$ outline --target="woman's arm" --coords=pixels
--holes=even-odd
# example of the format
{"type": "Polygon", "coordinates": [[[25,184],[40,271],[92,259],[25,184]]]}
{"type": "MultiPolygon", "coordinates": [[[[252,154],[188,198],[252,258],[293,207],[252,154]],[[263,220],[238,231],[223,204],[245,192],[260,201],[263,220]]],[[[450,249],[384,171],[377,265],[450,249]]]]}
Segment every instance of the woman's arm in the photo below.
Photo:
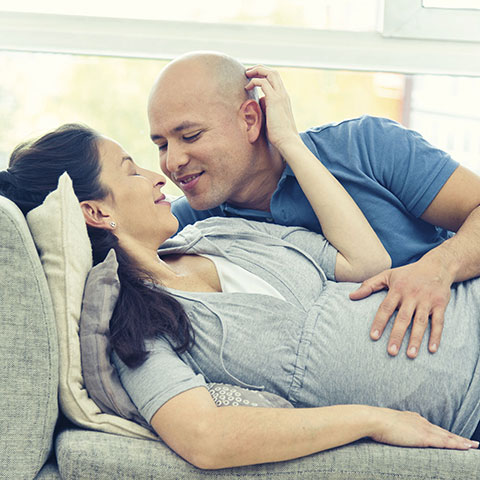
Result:
{"type": "Polygon", "coordinates": [[[297,132],[288,96],[278,72],[262,66],[257,66],[246,70],[246,75],[251,79],[245,88],[249,90],[257,86],[261,88],[265,96],[261,101],[266,116],[267,134],[270,142],[290,166],[313,209],[321,225],[324,236],[339,251],[335,274],[338,281],[361,281],[391,266],[390,257],[358,206],[342,186],[305,145],[297,132]]]}
{"type": "Polygon", "coordinates": [[[417,447],[434,447],[465,450],[478,447],[478,443],[453,434],[432,424],[417,414],[360,405],[343,405],[319,408],[293,409],[241,407],[217,407],[204,387],[189,390],[174,397],[162,406],[152,417],[151,424],[163,440],[185,460],[202,469],[215,469],[293,459],[349,443],[364,437],[370,437],[375,440],[394,445],[417,447]]]}

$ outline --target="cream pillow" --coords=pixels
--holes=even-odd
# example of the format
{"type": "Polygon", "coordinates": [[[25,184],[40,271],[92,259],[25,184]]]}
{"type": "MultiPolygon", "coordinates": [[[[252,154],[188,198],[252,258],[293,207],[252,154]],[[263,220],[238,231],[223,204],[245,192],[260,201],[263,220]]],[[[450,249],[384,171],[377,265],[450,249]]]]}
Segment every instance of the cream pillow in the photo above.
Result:
{"type": "Polygon", "coordinates": [[[62,411],[71,421],[80,426],[106,432],[141,438],[158,439],[151,431],[133,422],[110,414],[102,413],[87,393],[82,375],[79,336],[79,324],[83,294],[86,278],[92,266],[92,252],[83,215],[77,198],[74,193],[70,177],[65,172],[59,179],[58,188],[47,196],[43,204],[28,213],[27,220],[40,256],[47,279],[55,312],[59,345],[60,361],[59,400],[62,411]]]}

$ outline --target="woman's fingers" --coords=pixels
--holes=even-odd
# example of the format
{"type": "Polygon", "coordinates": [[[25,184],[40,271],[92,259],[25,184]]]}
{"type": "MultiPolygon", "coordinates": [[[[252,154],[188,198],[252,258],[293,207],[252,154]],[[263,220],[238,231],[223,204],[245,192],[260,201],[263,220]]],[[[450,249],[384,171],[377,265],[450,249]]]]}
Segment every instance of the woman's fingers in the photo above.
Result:
{"type": "Polygon", "coordinates": [[[261,89],[264,95],[260,103],[266,119],[266,131],[268,139],[272,145],[282,152],[282,145],[288,144],[293,137],[297,142],[298,132],[295,123],[290,99],[278,72],[261,65],[257,65],[246,70],[245,74],[249,81],[245,87],[247,91],[257,87],[261,89]]]}
{"type": "Polygon", "coordinates": [[[262,65],[256,65],[256,66],[246,69],[245,74],[249,79],[256,78],[262,78],[267,79],[270,85],[275,89],[284,89],[284,86],[280,76],[277,71],[266,67],[262,65]]]}
{"type": "Polygon", "coordinates": [[[440,427],[429,424],[433,427],[429,441],[429,445],[426,446],[441,448],[454,449],[458,449],[465,450],[473,448],[475,449],[479,447],[479,442],[454,434],[440,427]]]}
{"type": "Polygon", "coordinates": [[[266,96],[267,95],[272,95],[275,91],[271,84],[266,78],[254,77],[250,79],[250,80],[245,87],[246,90],[250,90],[255,87],[260,87],[266,96]]]}
{"type": "Polygon", "coordinates": [[[454,434],[438,426],[431,423],[423,417],[416,413],[410,412],[404,412],[386,409],[380,409],[380,414],[381,418],[378,430],[372,437],[376,441],[393,445],[415,447],[430,447],[452,449],[466,450],[479,447],[479,442],[454,434]]]}

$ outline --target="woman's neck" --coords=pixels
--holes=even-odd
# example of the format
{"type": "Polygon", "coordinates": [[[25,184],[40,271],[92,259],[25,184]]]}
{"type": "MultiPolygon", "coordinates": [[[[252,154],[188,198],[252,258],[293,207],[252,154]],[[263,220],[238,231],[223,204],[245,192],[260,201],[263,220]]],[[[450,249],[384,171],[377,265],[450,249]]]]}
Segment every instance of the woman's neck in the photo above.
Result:
{"type": "Polygon", "coordinates": [[[177,276],[175,272],[167,263],[160,259],[157,252],[157,248],[152,246],[146,245],[136,241],[126,240],[119,239],[120,245],[138,267],[151,275],[155,281],[161,284],[166,285],[175,280],[177,276]]]}
{"type": "Polygon", "coordinates": [[[165,287],[181,290],[197,292],[221,292],[222,290],[220,279],[215,265],[211,260],[198,255],[182,254],[169,255],[163,259],[158,256],[157,249],[135,241],[131,242],[120,241],[120,245],[138,267],[148,273],[150,279],[159,284],[165,287]]]}

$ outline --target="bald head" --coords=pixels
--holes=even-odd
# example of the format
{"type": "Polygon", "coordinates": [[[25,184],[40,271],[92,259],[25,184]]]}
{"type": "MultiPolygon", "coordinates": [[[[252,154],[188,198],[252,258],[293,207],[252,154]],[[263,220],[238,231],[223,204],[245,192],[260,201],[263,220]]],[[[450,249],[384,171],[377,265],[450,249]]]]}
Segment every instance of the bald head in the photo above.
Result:
{"type": "Polygon", "coordinates": [[[266,137],[262,110],[257,98],[244,88],[249,82],[243,65],[229,56],[213,52],[193,52],[178,58],[167,65],[162,71],[154,85],[149,100],[148,113],[151,139],[158,147],[161,170],[183,190],[191,206],[198,210],[210,209],[228,201],[236,205],[260,205],[264,200],[263,190],[259,192],[258,185],[265,183],[263,177],[265,172],[271,173],[270,150],[266,137]]]}
{"type": "Polygon", "coordinates": [[[188,53],[177,58],[171,62],[162,70],[151,91],[149,102],[163,89],[169,89],[173,87],[181,94],[184,88],[200,91],[207,91],[219,100],[232,104],[241,103],[250,98],[258,101],[258,95],[255,88],[246,92],[245,87],[249,80],[245,75],[245,67],[235,59],[222,53],[201,51],[188,53]]]}

